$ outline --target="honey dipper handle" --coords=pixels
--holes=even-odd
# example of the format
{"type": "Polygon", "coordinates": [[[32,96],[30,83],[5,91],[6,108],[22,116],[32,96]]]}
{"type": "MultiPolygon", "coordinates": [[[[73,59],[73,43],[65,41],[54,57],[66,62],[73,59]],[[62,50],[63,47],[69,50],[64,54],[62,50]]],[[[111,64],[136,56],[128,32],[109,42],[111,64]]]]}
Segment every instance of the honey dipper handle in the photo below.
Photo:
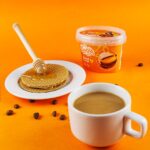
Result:
{"type": "Polygon", "coordinates": [[[17,34],[19,38],[22,42],[27,51],[33,60],[34,61],[36,61],[38,59],[36,55],[33,51],[31,47],[23,33],[19,25],[20,24],[14,23],[12,27],[13,27],[14,30],[17,34]]]}

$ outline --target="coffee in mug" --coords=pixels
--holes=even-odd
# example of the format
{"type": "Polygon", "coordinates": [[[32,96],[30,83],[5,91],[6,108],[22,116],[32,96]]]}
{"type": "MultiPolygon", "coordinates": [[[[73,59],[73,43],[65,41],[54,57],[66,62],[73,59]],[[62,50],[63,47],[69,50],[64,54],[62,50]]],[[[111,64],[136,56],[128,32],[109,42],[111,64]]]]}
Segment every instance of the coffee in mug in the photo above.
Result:
{"type": "Polygon", "coordinates": [[[94,93],[89,93],[82,96],[77,99],[74,103],[74,107],[79,110],[86,113],[93,114],[105,114],[114,112],[119,110],[123,108],[125,105],[124,101],[118,96],[111,93],[105,92],[92,92],[94,93]]]}
{"type": "Polygon", "coordinates": [[[79,87],[70,94],[68,98],[68,105],[70,124],[71,130],[74,136],[81,141],[89,145],[99,147],[105,147],[114,144],[120,140],[124,135],[128,135],[137,138],[142,138],[146,134],[147,130],[147,122],[146,118],[136,113],[131,111],[131,96],[128,91],[121,87],[110,83],[91,83],[79,87]],[[140,127],[140,131],[133,129],[131,125],[131,121],[134,121],[138,123],[140,127]],[[104,108],[101,106],[103,104],[104,108]]]}

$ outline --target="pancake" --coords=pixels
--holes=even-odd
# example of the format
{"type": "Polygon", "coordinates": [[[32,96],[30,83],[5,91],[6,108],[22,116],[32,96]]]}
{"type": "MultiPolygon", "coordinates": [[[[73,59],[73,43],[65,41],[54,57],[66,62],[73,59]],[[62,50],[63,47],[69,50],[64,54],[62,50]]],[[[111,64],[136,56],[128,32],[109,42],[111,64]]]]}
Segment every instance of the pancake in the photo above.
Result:
{"type": "Polygon", "coordinates": [[[59,88],[65,84],[68,80],[69,76],[69,71],[64,67],[60,65],[54,64],[46,64],[47,66],[47,73],[43,75],[44,74],[37,74],[34,69],[35,68],[32,68],[28,70],[24,73],[23,74],[20,78],[18,82],[21,88],[23,88],[25,90],[32,92],[46,92],[50,91],[55,90],[58,88],[59,88]]]}
{"type": "Polygon", "coordinates": [[[68,82],[68,80],[61,84],[54,87],[50,87],[46,89],[34,88],[28,87],[23,84],[21,80],[19,80],[18,83],[21,88],[26,91],[33,93],[44,93],[57,90],[61,88],[67,84],[68,82]]]}

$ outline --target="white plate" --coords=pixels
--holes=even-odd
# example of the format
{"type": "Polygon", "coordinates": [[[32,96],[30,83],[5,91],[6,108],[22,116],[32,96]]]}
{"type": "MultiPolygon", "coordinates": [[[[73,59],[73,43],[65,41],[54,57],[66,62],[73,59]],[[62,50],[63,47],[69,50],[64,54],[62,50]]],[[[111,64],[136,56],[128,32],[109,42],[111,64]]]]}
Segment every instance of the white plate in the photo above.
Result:
{"type": "Polygon", "coordinates": [[[28,64],[18,68],[8,75],[8,76],[5,81],[5,86],[8,91],[9,92],[14,95],[21,98],[28,99],[34,99],[38,100],[45,99],[53,98],[57,97],[62,96],[69,93],[75,89],[76,88],[80,86],[84,81],[86,77],[86,74],[83,68],[76,64],[71,62],[60,60],[47,60],[46,63],[54,64],[58,64],[63,66],[67,68],[70,72],[72,76],[72,78],[69,83],[65,86],[57,90],[45,93],[32,93],[24,90],[20,88],[20,87],[18,84],[18,80],[22,73],[24,73],[24,72],[32,67],[32,64],[28,64]]]}

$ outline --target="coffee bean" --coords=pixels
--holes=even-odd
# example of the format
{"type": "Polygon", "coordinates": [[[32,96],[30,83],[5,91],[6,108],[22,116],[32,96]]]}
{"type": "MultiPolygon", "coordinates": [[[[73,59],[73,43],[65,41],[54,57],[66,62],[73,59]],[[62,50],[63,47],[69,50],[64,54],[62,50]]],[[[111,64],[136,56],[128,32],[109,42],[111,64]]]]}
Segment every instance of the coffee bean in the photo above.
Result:
{"type": "Polygon", "coordinates": [[[105,34],[101,34],[98,36],[105,37],[107,36],[105,34]]]}
{"type": "Polygon", "coordinates": [[[104,34],[108,37],[113,37],[113,33],[111,32],[107,32],[104,34]]]}
{"type": "Polygon", "coordinates": [[[15,109],[19,109],[20,107],[20,105],[16,104],[14,106],[15,109]]]}
{"type": "Polygon", "coordinates": [[[139,67],[141,67],[145,64],[141,63],[138,63],[137,66],[139,67]]]}
{"type": "Polygon", "coordinates": [[[7,114],[9,116],[14,114],[13,110],[9,110],[6,112],[6,116],[7,114]]]}
{"type": "Polygon", "coordinates": [[[57,113],[56,111],[53,111],[52,114],[53,117],[56,117],[57,113]]]}
{"type": "Polygon", "coordinates": [[[112,35],[114,34],[110,31],[105,33],[107,35],[112,35]]]}
{"type": "Polygon", "coordinates": [[[33,103],[37,100],[30,99],[29,102],[32,103],[33,103]]]}
{"type": "Polygon", "coordinates": [[[39,119],[40,115],[38,112],[35,112],[33,115],[34,119],[39,119]]]}
{"type": "Polygon", "coordinates": [[[55,99],[51,101],[52,106],[53,105],[57,104],[57,100],[55,99]]]}
{"type": "Polygon", "coordinates": [[[59,119],[61,120],[65,120],[66,118],[67,117],[63,114],[61,115],[60,115],[59,119]]]}

